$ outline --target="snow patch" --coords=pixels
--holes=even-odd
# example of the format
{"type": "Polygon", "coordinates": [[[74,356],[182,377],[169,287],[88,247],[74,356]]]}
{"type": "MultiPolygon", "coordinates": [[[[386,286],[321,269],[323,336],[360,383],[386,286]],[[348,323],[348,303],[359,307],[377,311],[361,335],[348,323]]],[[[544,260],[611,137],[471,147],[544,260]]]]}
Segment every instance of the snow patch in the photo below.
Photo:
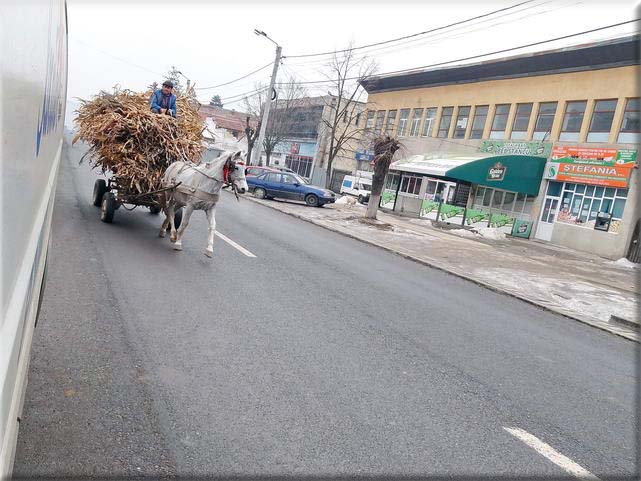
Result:
{"type": "Polygon", "coordinates": [[[333,203],[336,205],[345,205],[352,206],[357,204],[357,200],[353,197],[349,196],[343,196],[339,198],[333,203]]]}
{"type": "Polygon", "coordinates": [[[637,269],[641,266],[638,264],[630,261],[626,258],[621,258],[617,260],[608,262],[611,264],[630,269],[637,269]]]}
{"type": "Polygon", "coordinates": [[[478,233],[483,237],[487,239],[494,240],[502,240],[506,237],[504,232],[496,228],[488,227],[477,228],[478,233]]]}
{"type": "Polygon", "coordinates": [[[465,229],[452,229],[447,231],[447,232],[463,237],[474,238],[480,235],[471,230],[465,229]]]}

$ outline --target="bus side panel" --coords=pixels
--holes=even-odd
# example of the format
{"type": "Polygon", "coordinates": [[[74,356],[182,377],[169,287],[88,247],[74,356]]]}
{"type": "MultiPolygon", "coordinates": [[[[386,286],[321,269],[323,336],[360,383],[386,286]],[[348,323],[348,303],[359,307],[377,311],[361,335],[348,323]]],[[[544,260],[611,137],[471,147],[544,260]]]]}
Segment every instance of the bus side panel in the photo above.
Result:
{"type": "Polygon", "coordinates": [[[27,0],[3,5],[0,20],[0,146],[0,254],[1,261],[0,281],[0,479],[9,474],[16,442],[18,416],[21,409],[33,329],[44,268],[56,179],[62,145],[67,77],[67,33],[65,5],[63,0],[27,0]]]}

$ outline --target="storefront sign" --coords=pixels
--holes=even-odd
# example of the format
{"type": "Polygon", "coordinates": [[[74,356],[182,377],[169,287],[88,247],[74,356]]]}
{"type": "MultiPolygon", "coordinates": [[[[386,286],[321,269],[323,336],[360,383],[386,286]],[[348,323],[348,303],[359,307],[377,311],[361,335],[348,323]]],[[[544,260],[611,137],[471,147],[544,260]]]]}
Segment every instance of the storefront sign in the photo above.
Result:
{"type": "Polygon", "coordinates": [[[516,219],[513,226],[511,234],[514,237],[530,238],[532,227],[532,221],[516,219]]]}
{"type": "Polygon", "coordinates": [[[633,150],[601,149],[594,148],[554,147],[551,159],[546,165],[543,178],[553,180],[610,187],[627,188],[631,172],[636,162],[637,151],[633,150]]]}
{"type": "Polygon", "coordinates": [[[479,151],[482,152],[498,155],[523,155],[543,157],[549,157],[551,152],[551,143],[531,141],[513,141],[485,140],[480,144],[479,151]]]}
{"type": "Polygon", "coordinates": [[[355,154],[355,159],[358,161],[372,161],[374,158],[374,152],[369,150],[364,150],[366,151],[357,151],[355,154]]]}
{"type": "Polygon", "coordinates": [[[507,168],[499,162],[495,163],[488,171],[487,180],[490,181],[501,181],[504,179],[507,168]]]}

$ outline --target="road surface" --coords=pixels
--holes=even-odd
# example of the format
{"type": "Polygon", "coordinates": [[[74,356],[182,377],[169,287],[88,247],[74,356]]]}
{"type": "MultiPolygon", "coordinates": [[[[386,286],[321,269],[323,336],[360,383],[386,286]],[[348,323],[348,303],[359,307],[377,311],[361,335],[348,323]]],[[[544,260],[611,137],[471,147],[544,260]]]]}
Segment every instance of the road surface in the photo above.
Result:
{"type": "Polygon", "coordinates": [[[637,344],[553,314],[251,202],[224,195],[217,213],[218,230],[230,243],[217,236],[213,260],[205,257],[206,227],[204,213],[195,212],[180,253],[172,251],[168,240],[156,237],[161,218],[143,210],[117,211],[113,225],[100,223],[98,210],[89,203],[95,173],[78,164],[81,148],[68,149],[59,181],[48,283],[35,338],[15,469],[17,476],[145,475],[323,475],[540,476],[593,475],[602,479],[636,474],[636,378],[637,344]]]}

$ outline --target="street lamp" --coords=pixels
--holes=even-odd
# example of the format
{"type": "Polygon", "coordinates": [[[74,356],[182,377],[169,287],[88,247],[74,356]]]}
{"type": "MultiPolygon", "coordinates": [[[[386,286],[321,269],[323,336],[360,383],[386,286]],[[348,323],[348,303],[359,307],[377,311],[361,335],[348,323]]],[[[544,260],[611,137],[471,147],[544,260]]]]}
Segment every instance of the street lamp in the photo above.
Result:
{"type": "Polygon", "coordinates": [[[266,97],[263,115],[261,121],[261,126],[256,146],[252,153],[253,163],[250,159],[250,164],[261,164],[261,148],[265,138],[267,125],[271,108],[272,94],[274,88],[279,62],[280,64],[281,51],[282,49],[280,45],[272,39],[263,31],[254,28],[254,33],[259,36],[263,36],[270,41],[276,46],[276,53],[268,94],[266,97]]]}
{"type": "Polygon", "coordinates": [[[190,85],[190,79],[180,71],[176,70],[176,74],[177,73],[184,77],[187,81],[187,86],[186,90],[189,91],[190,85]]]}

